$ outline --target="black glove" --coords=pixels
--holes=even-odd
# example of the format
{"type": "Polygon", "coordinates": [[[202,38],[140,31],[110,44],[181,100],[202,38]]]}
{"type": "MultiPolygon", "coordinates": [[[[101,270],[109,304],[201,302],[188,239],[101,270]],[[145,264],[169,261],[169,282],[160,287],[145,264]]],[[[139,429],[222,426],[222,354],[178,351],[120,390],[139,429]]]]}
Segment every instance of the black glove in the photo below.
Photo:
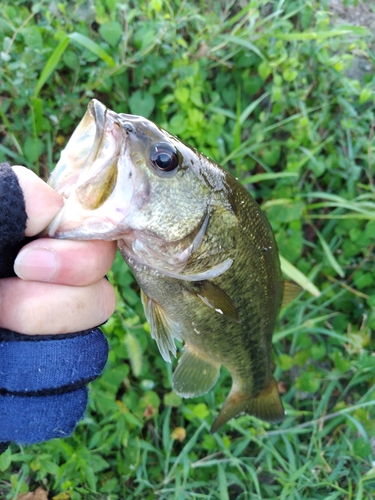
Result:
{"type": "MultiPolygon", "coordinates": [[[[10,441],[29,444],[70,435],[78,421],[82,418],[87,404],[88,392],[86,384],[97,377],[102,371],[106,362],[108,353],[108,344],[102,332],[96,328],[72,334],[56,335],[24,335],[0,328],[0,452],[5,450],[10,441]]],[[[13,170],[7,164],[0,164],[0,278],[15,276],[13,269],[13,262],[19,250],[25,243],[26,214],[23,194],[13,170]]]]}

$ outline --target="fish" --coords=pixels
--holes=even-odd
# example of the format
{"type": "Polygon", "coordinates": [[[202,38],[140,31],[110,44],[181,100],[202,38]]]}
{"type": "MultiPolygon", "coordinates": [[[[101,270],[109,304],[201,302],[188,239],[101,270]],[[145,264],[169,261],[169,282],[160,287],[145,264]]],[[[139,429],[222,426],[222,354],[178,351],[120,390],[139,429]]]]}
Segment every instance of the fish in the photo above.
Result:
{"type": "Polygon", "coordinates": [[[66,201],[47,229],[49,237],[79,240],[117,240],[119,249],[140,287],[141,298],[152,335],[165,361],[170,362],[177,354],[175,339],[185,343],[172,378],[173,391],[185,398],[200,396],[211,390],[217,382],[223,364],[232,377],[232,387],[210,431],[215,432],[231,419],[245,412],[267,422],[281,422],[285,415],[272,367],[272,337],[281,307],[297,296],[300,287],[283,279],[276,241],[268,219],[244,186],[227,171],[208,158],[144,117],[114,112],[94,98],[81,121],[69,140],[48,182],[66,201]]]}

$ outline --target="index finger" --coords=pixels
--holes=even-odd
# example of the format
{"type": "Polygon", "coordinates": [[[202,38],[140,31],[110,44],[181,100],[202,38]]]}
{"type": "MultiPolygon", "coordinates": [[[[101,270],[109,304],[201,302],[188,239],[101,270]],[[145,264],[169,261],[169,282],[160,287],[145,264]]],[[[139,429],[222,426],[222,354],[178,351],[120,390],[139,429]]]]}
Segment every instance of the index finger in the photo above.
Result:
{"type": "Polygon", "coordinates": [[[25,167],[21,166],[13,166],[12,168],[17,176],[19,184],[23,192],[26,207],[27,221],[25,236],[34,236],[46,228],[53,218],[64,204],[64,199],[33,172],[25,167]]]}

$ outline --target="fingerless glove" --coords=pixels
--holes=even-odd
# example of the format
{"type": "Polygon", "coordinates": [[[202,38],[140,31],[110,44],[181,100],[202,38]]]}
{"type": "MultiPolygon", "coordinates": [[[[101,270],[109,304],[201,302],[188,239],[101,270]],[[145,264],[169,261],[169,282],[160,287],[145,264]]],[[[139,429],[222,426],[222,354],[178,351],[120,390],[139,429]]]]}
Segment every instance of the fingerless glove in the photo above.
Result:
{"type": "MultiPolygon", "coordinates": [[[[84,414],[88,397],[87,383],[97,377],[102,371],[106,362],[108,353],[108,344],[102,332],[96,328],[72,334],[56,335],[26,335],[0,328],[0,453],[10,441],[27,444],[35,443],[55,438],[68,437],[84,414]]],[[[19,250],[25,243],[25,232],[27,216],[23,194],[13,170],[6,164],[0,164],[0,278],[15,276],[13,269],[14,260],[19,250]]]]}

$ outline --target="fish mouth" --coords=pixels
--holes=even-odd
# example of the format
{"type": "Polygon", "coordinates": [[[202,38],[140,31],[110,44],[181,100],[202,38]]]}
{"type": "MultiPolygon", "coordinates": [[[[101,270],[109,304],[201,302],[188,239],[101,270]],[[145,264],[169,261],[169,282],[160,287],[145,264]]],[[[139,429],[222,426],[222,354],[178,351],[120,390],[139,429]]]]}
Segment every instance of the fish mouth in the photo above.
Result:
{"type": "Polygon", "coordinates": [[[119,225],[128,207],[127,201],[130,201],[135,182],[120,182],[123,196],[121,202],[116,187],[122,171],[128,171],[132,169],[132,164],[126,153],[127,144],[125,131],[121,124],[119,116],[94,98],[89,104],[86,112],[61,154],[61,157],[47,183],[65,199],[65,204],[44,232],[52,237],[82,239],[117,239],[121,229],[119,225]]]}
{"type": "Polygon", "coordinates": [[[115,184],[116,160],[118,156],[122,135],[121,126],[116,118],[116,114],[110,111],[101,103],[97,100],[93,99],[89,104],[87,111],[62,152],[61,157],[48,182],[49,185],[65,198],[68,198],[72,191],[76,188],[78,197],[85,207],[93,209],[105,201],[104,196],[108,197],[115,184]]]}

